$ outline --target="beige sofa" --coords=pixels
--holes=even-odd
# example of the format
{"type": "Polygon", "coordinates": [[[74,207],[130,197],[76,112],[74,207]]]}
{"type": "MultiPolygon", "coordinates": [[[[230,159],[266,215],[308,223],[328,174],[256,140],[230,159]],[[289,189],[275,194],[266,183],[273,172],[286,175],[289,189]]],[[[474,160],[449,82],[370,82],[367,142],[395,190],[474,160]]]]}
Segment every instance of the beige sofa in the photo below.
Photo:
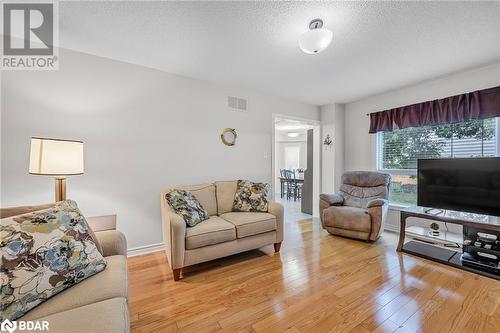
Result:
{"type": "MultiPolygon", "coordinates": [[[[126,256],[127,250],[126,239],[122,233],[116,230],[106,230],[94,232],[103,250],[103,254],[107,262],[105,270],[73,286],[50,298],[16,320],[21,321],[48,321],[50,332],[72,333],[95,332],[110,332],[114,333],[130,331],[128,308],[128,293],[127,260],[126,256]]],[[[36,207],[19,207],[20,211],[14,208],[2,209],[1,216],[6,217],[40,209],[36,207]]],[[[87,219],[92,227],[91,219],[87,219]]],[[[45,205],[41,208],[45,208],[51,205],[45,205]]]]}
{"type": "Polygon", "coordinates": [[[221,181],[219,182],[186,186],[178,186],[161,191],[161,209],[164,241],[169,264],[173,271],[174,280],[179,280],[182,268],[215,259],[241,252],[259,248],[267,245],[274,244],[275,252],[279,252],[280,246],[283,239],[283,206],[278,203],[270,202],[268,212],[231,212],[238,181],[221,181]],[[191,191],[209,213],[210,218],[193,227],[187,227],[183,218],[174,212],[169,205],[165,197],[172,189],[182,189],[191,191]]]}

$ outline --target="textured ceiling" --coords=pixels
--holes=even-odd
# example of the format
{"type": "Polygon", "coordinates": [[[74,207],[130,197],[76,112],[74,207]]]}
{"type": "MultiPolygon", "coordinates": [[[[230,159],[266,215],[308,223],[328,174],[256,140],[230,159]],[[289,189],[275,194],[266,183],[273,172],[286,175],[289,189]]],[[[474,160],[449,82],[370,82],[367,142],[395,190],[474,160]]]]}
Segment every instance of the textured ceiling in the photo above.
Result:
{"type": "Polygon", "coordinates": [[[500,61],[500,2],[144,2],[60,2],[60,42],[62,47],[154,68],[177,74],[226,85],[234,85],[317,105],[349,102],[371,95],[465,69],[500,61]],[[298,37],[306,30],[310,19],[321,17],[334,35],[332,45],[320,55],[308,55],[301,52],[297,44],[298,37]]]}
{"type": "Polygon", "coordinates": [[[313,125],[305,121],[301,121],[289,119],[286,119],[276,118],[275,125],[275,130],[279,132],[285,132],[283,133],[293,132],[306,133],[308,129],[313,129],[313,125]]]}
{"type": "Polygon", "coordinates": [[[301,121],[289,119],[275,118],[275,122],[274,126],[275,132],[275,141],[285,142],[283,141],[292,142],[296,142],[300,141],[302,142],[307,141],[307,130],[312,129],[314,126],[309,122],[305,121],[301,121]],[[289,137],[288,134],[292,132],[300,133],[297,137],[289,137]]]}

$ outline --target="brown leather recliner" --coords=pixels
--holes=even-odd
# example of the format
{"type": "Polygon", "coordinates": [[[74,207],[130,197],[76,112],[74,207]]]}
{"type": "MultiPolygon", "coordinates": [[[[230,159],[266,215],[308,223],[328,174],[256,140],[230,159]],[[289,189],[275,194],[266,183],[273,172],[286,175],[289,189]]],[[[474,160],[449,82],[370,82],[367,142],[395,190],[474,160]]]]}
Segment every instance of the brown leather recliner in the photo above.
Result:
{"type": "Polygon", "coordinates": [[[362,171],[357,171],[353,172],[347,172],[342,175],[340,189],[338,193],[332,194],[320,194],[320,216],[322,227],[331,234],[370,241],[376,241],[383,229],[388,209],[388,198],[391,180],[391,176],[385,173],[362,171]]]}

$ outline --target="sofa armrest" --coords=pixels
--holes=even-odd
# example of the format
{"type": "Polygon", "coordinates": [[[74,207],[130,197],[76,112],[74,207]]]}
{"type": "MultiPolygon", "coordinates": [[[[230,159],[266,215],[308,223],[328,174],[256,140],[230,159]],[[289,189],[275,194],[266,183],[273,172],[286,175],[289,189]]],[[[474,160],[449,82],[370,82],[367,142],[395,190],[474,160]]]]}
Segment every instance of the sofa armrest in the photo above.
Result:
{"type": "Polygon", "coordinates": [[[332,193],[334,194],[320,194],[320,200],[324,201],[330,205],[342,205],[344,201],[344,199],[341,195],[337,193],[332,193]]]}
{"type": "Polygon", "coordinates": [[[276,233],[277,240],[276,238],[276,243],[279,243],[283,241],[284,223],[284,209],[282,205],[282,204],[275,202],[269,202],[268,205],[268,212],[276,217],[276,221],[277,225],[276,233]]]}
{"type": "Polygon", "coordinates": [[[89,225],[94,232],[102,231],[107,230],[116,230],[116,215],[106,215],[102,216],[96,216],[86,217],[86,220],[89,225]]]}
{"type": "Polygon", "coordinates": [[[172,269],[178,269],[184,267],[185,248],[186,224],[183,218],[179,215],[172,211],[165,198],[165,192],[161,192],[161,211],[162,223],[163,239],[168,262],[172,269]]]}
{"type": "Polygon", "coordinates": [[[105,231],[99,231],[94,233],[98,241],[102,248],[104,257],[115,255],[122,255],[127,256],[127,242],[124,234],[119,231],[115,230],[107,230],[105,231]]]}
{"type": "Polygon", "coordinates": [[[377,207],[385,205],[388,201],[384,199],[372,199],[367,203],[366,208],[377,207]]]}

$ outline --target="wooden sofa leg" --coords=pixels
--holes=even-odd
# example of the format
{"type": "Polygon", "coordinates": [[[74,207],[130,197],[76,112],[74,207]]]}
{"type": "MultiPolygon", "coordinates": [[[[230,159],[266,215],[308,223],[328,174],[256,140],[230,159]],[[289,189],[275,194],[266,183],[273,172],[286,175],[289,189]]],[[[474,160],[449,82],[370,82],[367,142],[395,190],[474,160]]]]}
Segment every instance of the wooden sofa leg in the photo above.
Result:
{"type": "Polygon", "coordinates": [[[181,273],[182,269],[183,268],[178,268],[180,269],[173,269],[173,275],[174,281],[178,281],[180,278],[181,273]]]}
{"type": "Polygon", "coordinates": [[[278,253],[280,251],[281,243],[281,242],[277,243],[274,243],[274,247],[275,253],[278,253]]]}

